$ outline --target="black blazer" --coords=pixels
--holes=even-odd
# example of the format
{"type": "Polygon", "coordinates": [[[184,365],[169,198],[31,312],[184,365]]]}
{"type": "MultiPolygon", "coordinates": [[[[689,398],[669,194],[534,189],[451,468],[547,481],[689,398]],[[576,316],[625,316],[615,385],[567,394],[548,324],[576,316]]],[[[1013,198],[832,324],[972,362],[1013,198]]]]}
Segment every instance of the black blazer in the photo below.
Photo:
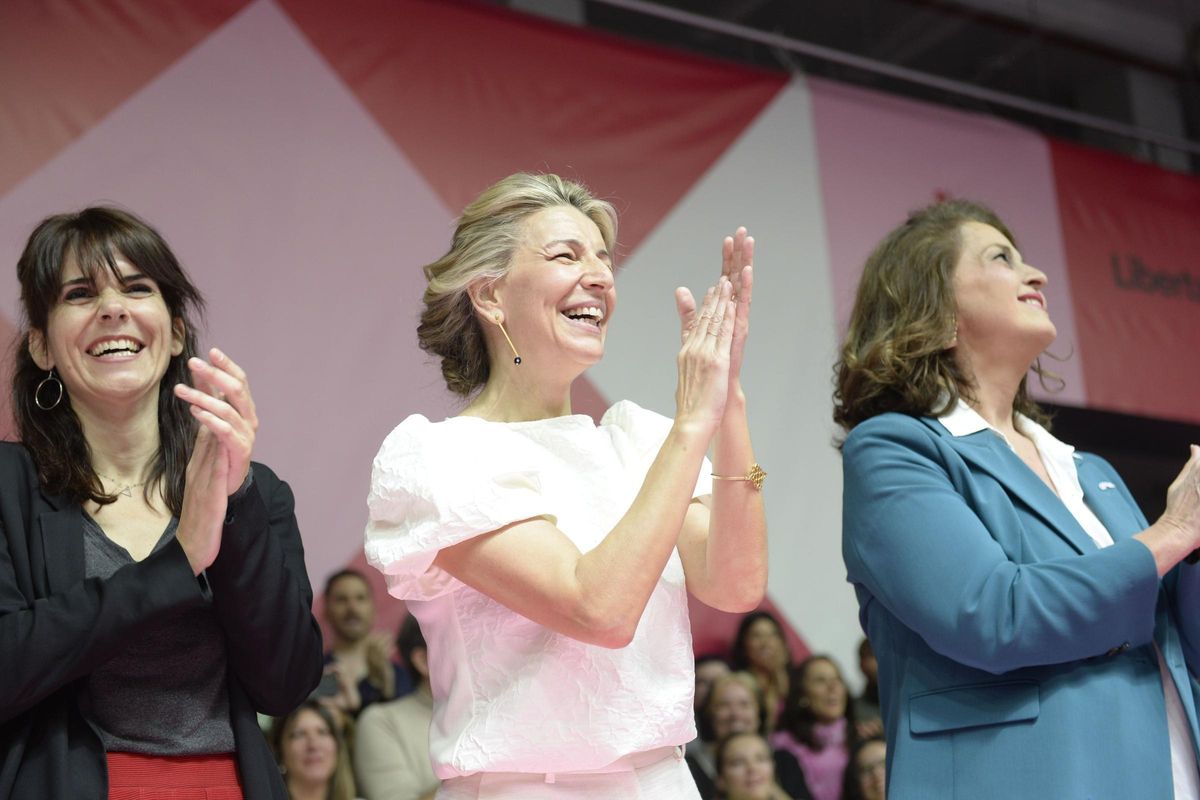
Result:
{"type": "MultiPolygon", "coordinates": [[[[105,580],[84,578],[83,519],[81,507],[41,492],[29,453],[19,444],[0,442],[0,798],[19,800],[102,800],[107,797],[107,773],[103,743],[78,705],[81,679],[116,653],[147,624],[202,602],[202,591],[181,547],[174,539],[142,561],[122,568],[105,580]]],[[[229,504],[219,556],[205,574],[227,645],[229,703],[239,771],[246,800],[286,800],[287,795],[272,754],[257,724],[255,711],[282,716],[304,700],[320,679],[322,645],[320,632],[311,612],[311,595],[290,488],[265,466],[255,463],[250,490],[229,504]]]]}

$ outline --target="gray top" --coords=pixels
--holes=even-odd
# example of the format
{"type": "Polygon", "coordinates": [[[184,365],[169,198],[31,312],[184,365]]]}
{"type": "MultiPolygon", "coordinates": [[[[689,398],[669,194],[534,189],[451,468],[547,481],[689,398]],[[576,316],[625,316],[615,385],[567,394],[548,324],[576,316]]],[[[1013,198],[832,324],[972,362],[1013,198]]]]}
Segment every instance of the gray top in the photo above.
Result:
{"type": "MultiPolygon", "coordinates": [[[[202,604],[131,630],[127,647],[86,678],[81,700],[84,713],[98,730],[106,750],[154,755],[193,755],[234,752],[235,744],[229,715],[226,644],[209,597],[202,604]]],[[[91,516],[84,514],[85,569],[87,578],[105,579],[134,560],[125,549],[111,540],[91,516]]],[[[178,520],[172,519],[154,548],[155,552],[174,538],[178,520]]]]}

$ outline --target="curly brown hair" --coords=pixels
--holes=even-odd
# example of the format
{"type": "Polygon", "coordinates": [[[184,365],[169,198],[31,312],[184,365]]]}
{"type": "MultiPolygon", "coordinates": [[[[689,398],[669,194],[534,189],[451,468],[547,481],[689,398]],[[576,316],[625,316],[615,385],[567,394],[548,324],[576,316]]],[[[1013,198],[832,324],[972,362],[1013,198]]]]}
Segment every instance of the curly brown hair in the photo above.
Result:
{"type": "MultiPolygon", "coordinates": [[[[956,319],[953,273],[960,256],[962,224],[973,221],[993,226],[1016,246],[1014,235],[992,210],[976,202],[958,199],[937,202],[910,214],[907,221],[887,234],[867,259],[859,284],[847,334],[835,365],[834,420],[847,432],[863,421],[886,412],[939,416],[955,405],[960,397],[971,399],[971,378],[960,368],[947,345],[955,336],[956,319]]],[[[1028,394],[1026,380],[1022,380],[1013,405],[1013,410],[1049,427],[1049,417],[1028,394]]],[[[1033,369],[1043,381],[1058,378],[1035,361],[1033,369]]]]}
{"type": "Polygon", "coordinates": [[[429,284],[423,298],[425,305],[417,331],[420,348],[441,358],[441,370],[449,390],[464,397],[483,386],[490,375],[489,356],[483,331],[467,292],[469,285],[480,279],[497,280],[507,273],[528,217],[545,208],[573,206],[596,224],[610,253],[616,248],[617,216],[612,204],[594,197],[585,186],[552,174],[514,173],[488,188],[465,208],[457,223],[449,252],[423,269],[429,284]]]}

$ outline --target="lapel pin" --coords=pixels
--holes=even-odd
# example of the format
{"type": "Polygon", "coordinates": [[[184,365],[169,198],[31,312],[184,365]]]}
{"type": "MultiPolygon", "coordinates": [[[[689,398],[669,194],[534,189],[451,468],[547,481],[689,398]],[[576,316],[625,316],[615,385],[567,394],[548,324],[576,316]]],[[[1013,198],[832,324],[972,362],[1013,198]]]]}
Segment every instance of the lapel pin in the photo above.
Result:
{"type": "Polygon", "coordinates": [[[1098,489],[1101,491],[1111,490],[1116,488],[1116,486],[1113,482],[1107,481],[1101,481],[1098,485],[1098,489]]]}

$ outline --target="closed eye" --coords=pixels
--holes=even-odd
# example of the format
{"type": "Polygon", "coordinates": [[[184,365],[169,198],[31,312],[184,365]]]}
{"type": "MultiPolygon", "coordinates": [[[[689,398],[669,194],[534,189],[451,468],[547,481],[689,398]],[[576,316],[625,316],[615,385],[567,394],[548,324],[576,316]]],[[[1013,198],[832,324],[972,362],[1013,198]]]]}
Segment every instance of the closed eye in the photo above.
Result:
{"type": "Polygon", "coordinates": [[[90,297],[92,293],[90,287],[79,285],[67,289],[61,298],[65,302],[71,302],[84,300],[90,297]]]}
{"type": "Polygon", "coordinates": [[[154,287],[146,283],[139,283],[127,284],[124,288],[125,292],[129,294],[143,294],[141,295],[152,294],[154,291],[154,287]]]}

